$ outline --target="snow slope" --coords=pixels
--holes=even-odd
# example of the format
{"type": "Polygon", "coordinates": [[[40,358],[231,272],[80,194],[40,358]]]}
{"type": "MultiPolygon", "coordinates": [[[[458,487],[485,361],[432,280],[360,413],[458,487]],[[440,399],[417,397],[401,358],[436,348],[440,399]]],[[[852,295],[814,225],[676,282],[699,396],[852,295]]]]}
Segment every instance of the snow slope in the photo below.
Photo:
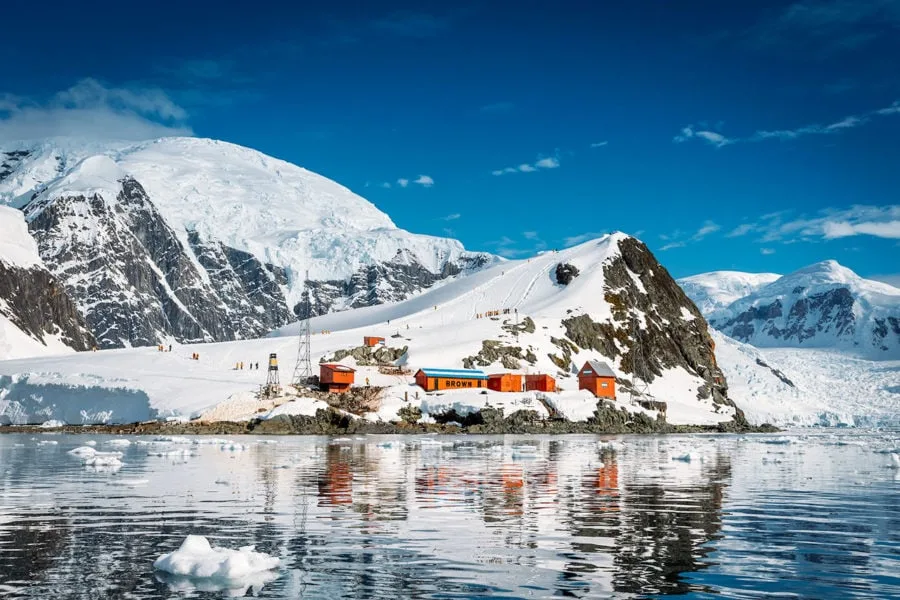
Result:
{"type": "MultiPolygon", "coordinates": [[[[424,366],[461,367],[465,357],[476,355],[487,338],[533,351],[535,364],[522,363],[518,371],[554,373],[562,390],[577,390],[577,380],[552,362],[548,354],[561,352],[549,339],[566,335],[561,319],[583,312],[599,323],[612,317],[611,306],[603,299],[608,288],[603,267],[620,258],[619,243],[628,236],[615,234],[558,252],[548,252],[527,260],[511,261],[443,284],[404,302],[325,315],[312,320],[312,356],[314,363],[338,349],[360,346],[363,335],[386,336],[389,346],[409,348],[401,363],[413,370],[424,366]],[[554,268],[562,260],[577,267],[582,273],[566,287],[555,282],[554,268]],[[512,325],[517,318],[530,317],[536,325],[533,333],[520,332],[518,339],[502,325],[512,325]],[[511,312],[501,317],[479,318],[484,312],[507,309],[511,312]]],[[[98,420],[128,421],[177,415],[197,416],[229,398],[248,395],[264,382],[266,357],[273,351],[281,358],[283,380],[290,377],[296,352],[296,326],[289,326],[264,339],[175,347],[171,353],[141,348],[86,353],[66,358],[0,362],[0,404],[0,413],[10,419],[85,421],[98,420]],[[238,361],[261,363],[261,371],[233,370],[238,361]],[[200,361],[189,360],[192,352],[200,352],[200,361]]],[[[732,419],[734,409],[696,398],[703,378],[673,367],[649,385],[649,395],[668,404],[667,420],[676,423],[715,423],[732,419]]],[[[411,399],[417,388],[398,378],[386,402],[398,408],[403,389],[411,399]]],[[[588,358],[602,358],[597,352],[576,348],[570,361],[576,370],[588,358]]],[[[627,381],[618,360],[604,359],[627,381]]],[[[442,402],[454,402],[456,392],[447,392],[442,402]]],[[[491,372],[506,370],[498,362],[487,369],[491,372]]],[[[577,393],[573,396],[579,405],[583,402],[577,393]]],[[[650,314],[636,316],[649,321],[650,314]]],[[[440,396],[428,396],[432,403],[440,396]]]]}
{"type": "Polygon", "coordinates": [[[712,332],[716,343],[716,355],[729,383],[729,395],[744,412],[749,422],[757,424],[768,423],[783,427],[800,426],[900,426],[900,361],[870,361],[834,351],[786,348],[776,349],[759,349],[732,339],[719,332],[712,332]]]}
{"type": "Polygon", "coordinates": [[[734,271],[715,271],[678,279],[677,282],[706,317],[716,310],[724,308],[736,301],[779,279],[781,275],[770,273],[750,273],[734,271]]]}
{"type": "Polygon", "coordinates": [[[758,347],[793,347],[837,349],[871,359],[900,359],[900,289],[884,283],[864,279],[834,261],[824,261],[786,275],[708,316],[711,324],[731,337],[758,347]]]}

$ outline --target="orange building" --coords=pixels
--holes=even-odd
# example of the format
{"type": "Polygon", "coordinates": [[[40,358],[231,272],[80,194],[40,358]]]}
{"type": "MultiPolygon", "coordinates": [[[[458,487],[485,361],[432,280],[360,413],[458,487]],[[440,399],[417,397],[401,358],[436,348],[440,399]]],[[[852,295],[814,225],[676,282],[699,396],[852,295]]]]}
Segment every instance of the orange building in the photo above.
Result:
{"type": "Polygon", "coordinates": [[[609,366],[604,362],[588,360],[578,373],[579,385],[580,390],[584,389],[592,392],[595,396],[605,398],[615,399],[616,395],[615,388],[615,374],[609,366]]]}
{"type": "Polygon", "coordinates": [[[556,385],[555,380],[552,376],[544,374],[529,374],[525,376],[525,391],[531,391],[552,392],[556,391],[556,385]]]}
{"type": "Polygon", "coordinates": [[[385,338],[382,337],[366,336],[364,338],[364,345],[368,347],[374,347],[385,343],[385,338]]]}
{"type": "Polygon", "coordinates": [[[518,374],[492,374],[488,376],[487,387],[492,390],[500,392],[521,392],[523,388],[522,385],[522,375],[518,374]]]}
{"type": "Polygon", "coordinates": [[[416,372],[415,377],[416,384],[426,391],[430,391],[450,389],[483,388],[487,387],[488,376],[479,370],[465,369],[441,369],[423,368],[416,372]]]}
{"type": "Polygon", "coordinates": [[[320,365],[320,388],[324,391],[333,392],[337,393],[347,391],[354,382],[355,370],[350,367],[341,364],[331,363],[324,363],[320,365]]]}

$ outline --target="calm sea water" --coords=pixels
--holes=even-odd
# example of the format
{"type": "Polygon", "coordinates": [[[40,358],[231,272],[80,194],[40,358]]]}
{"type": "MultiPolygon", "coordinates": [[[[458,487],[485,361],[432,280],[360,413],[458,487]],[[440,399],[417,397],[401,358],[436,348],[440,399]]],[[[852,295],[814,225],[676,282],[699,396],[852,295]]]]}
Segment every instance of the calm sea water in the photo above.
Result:
{"type": "MultiPolygon", "coordinates": [[[[350,439],[300,437],[275,439],[231,438],[246,449],[173,442],[123,446],[123,467],[87,467],[66,452],[87,442],[88,437],[55,435],[0,435],[0,596],[15,598],[128,598],[257,596],[273,598],[615,598],[681,595],[687,598],[900,598],[900,475],[891,465],[890,451],[900,446],[900,433],[815,432],[788,436],[600,437],[371,437],[350,439]],[[238,583],[174,580],[153,571],[152,563],[160,554],[176,549],[188,533],[205,535],[216,545],[234,548],[247,545],[281,558],[281,568],[270,576],[238,583]],[[189,450],[193,456],[153,456],[177,450],[189,450]]],[[[109,438],[95,437],[98,450],[111,450],[109,438]]]]}

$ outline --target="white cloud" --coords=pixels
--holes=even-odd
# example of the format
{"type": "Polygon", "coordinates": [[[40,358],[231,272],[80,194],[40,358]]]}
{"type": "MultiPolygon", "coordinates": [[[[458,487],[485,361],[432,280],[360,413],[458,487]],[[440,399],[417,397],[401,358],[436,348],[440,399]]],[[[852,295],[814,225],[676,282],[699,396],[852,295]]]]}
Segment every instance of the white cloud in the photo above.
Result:
{"type": "Polygon", "coordinates": [[[736,237],[740,237],[746,235],[751,232],[755,230],[756,226],[753,224],[745,223],[736,227],[725,236],[729,238],[736,237]]]}
{"type": "Polygon", "coordinates": [[[734,141],[717,132],[706,130],[696,130],[692,124],[681,129],[681,133],[673,138],[674,143],[683,143],[691,139],[697,138],[717,147],[721,147],[733,143],[734,141]]]}
{"type": "Polygon", "coordinates": [[[900,273],[895,273],[891,274],[877,274],[868,276],[867,278],[883,282],[894,286],[900,288],[900,273]]]}
{"type": "Polygon", "coordinates": [[[59,136],[98,139],[140,140],[175,135],[193,135],[186,121],[188,114],[163,91],[157,88],[137,87],[108,87],[93,79],[84,79],[44,101],[38,101],[6,95],[0,96],[0,140],[25,140],[59,136]]]}
{"type": "Polygon", "coordinates": [[[563,243],[563,247],[569,247],[583,243],[590,240],[598,238],[606,234],[603,232],[585,232],[585,233],[564,238],[563,243]]]}
{"type": "Polygon", "coordinates": [[[413,181],[415,183],[421,185],[425,187],[430,187],[434,185],[434,181],[431,176],[425,175],[419,175],[419,177],[413,181]]]}
{"type": "Polygon", "coordinates": [[[392,186],[390,182],[382,182],[379,186],[386,189],[390,189],[392,186]]]}
{"type": "Polygon", "coordinates": [[[523,163],[515,167],[508,167],[491,171],[491,175],[498,176],[513,173],[528,173],[535,172],[542,169],[554,169],[560,167],[560,162],[557,156],[540,157],[533,163],[523,163]]]}
{"type": "Polygon", "coordinates": [[[900,239],[900,205],[874,206],[857,205],[843,209],[827,208],[813,215],[787,219],[785,211],[762,216],[756,223],[741,225],[728,235],[733,237],[739,234],[758,233],[762,242],[788,242],[839,239],[854,236],[864,235],[888,239],[900,239]]]}
{"type": "Polygon", "coordinates": [[[790,129],[758,130],[749,136],[741,138],[729,138],[715,131],[703,130],[696,130],[692,124],[684,128],[673,138],[673,142],[682,143],[692,139],[700,139],[716,147],[721,147],[737,143],[758,142],[774,139],[786,141],[809,135],[831,135],[862,126],[872,121],[874,117],[879,117],[900,114],[900,101],[896,101],[889,107],[878,109],[855,115],[850,115],[826,125],[814,124],[790,129]]]}
{"type": "Polygon", "coordinates": [[[596,148],[603,147],[607,145],[608,145],[608,141],[600,141],[602,142],[591,143],[590,146],[592,148],[596,148]]]}
{"type": "Polygon", "coordinates": [[[459,213],[452,213],[442,217],[442,220],[446,221],[450,221],[457,220],[461,218],[461,214],[459,213]]]}
{"type": "Polygon", "coordinates": [[[846,221],[826,221],[823,225],[823,237],[826,239],[833,239],[853,236],[858,235],[869,235],[877,237],[892,239],[900,239],[900,220],[883,222],[862,222],[853,224],[846,221]]]}
{"type": "Polygon", "coordinates": [[[704,222],[704,223],[692,237],[692,240],[696,241],[700,241],[708,235],[718,231],[722,228],[717,224],[712,221],[708,220],[704,222]]]}
{"type": "Polygon", "coordinates": [[[776,252],[774,249],[770,248],[760,248],[760,253],[763,255],[771,255],[775,253],[776,252]]]}
{"type": "Polygon", "coordinates": [[[409,180],[405,178],[398,178],[397,183],[400,187],[405,188],[409,185],[409,180]]]}
{"type": "Polygon", "coordinates": [[[661,247],[661,251],[666,251],[686,246],[686,242],[680,241],[682,242],[671,242],[661,247]]]}
{"type": "Polygon", "coordinates": [[[538,239],[538,233],[535,231],[526,231],[522,233],[523,238],[531,240],[538,239]]]}

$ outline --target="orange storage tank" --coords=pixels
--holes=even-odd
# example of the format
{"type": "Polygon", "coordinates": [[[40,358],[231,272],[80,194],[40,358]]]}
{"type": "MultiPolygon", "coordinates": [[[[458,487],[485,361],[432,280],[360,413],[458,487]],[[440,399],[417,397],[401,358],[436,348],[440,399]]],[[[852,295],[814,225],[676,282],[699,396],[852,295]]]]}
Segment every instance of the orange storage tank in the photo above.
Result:
{"type": "Polygon", "coordinates": [[[488,376],[487,387],[492,390],[500,392],[518,392],[522,391],[522,376],[519,374],[492,374],[488,376]]]}

